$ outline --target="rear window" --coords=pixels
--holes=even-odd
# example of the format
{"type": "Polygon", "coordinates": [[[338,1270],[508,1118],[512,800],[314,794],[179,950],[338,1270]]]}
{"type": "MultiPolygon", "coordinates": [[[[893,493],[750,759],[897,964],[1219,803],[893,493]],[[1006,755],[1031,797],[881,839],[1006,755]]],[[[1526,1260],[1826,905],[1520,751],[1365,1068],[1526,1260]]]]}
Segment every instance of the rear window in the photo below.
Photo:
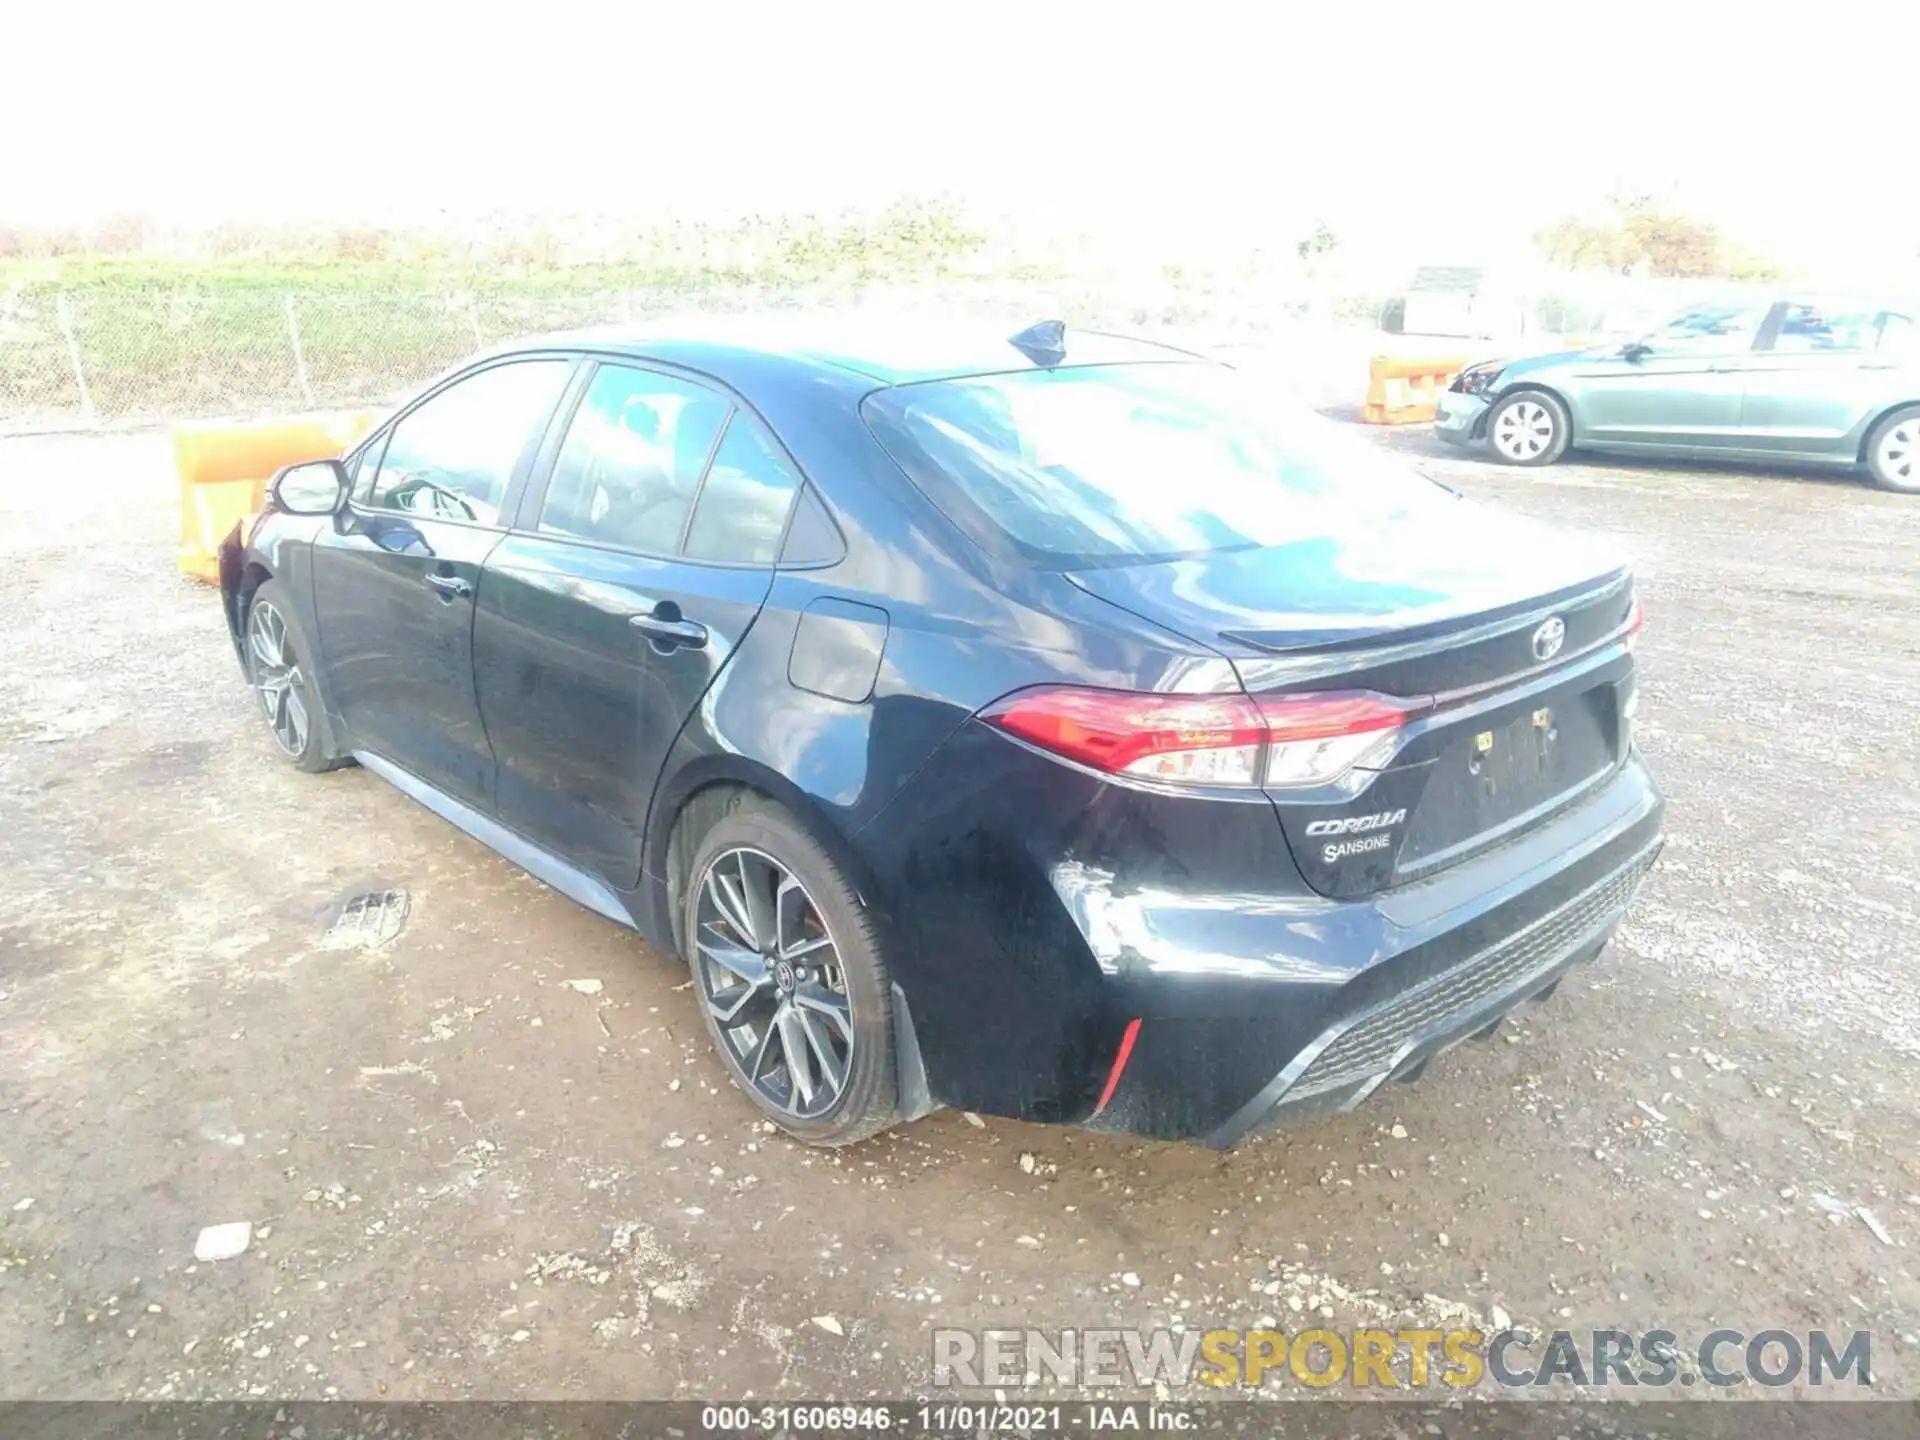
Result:
{"type": "Polygon", "coordinates": [[[1272,395],[1235,370],[1207,364],[1147,363],[1029,371],[893,387],[868,397],[861,408],[871,429],[919,488],[959,526],[992,551],[1010,547],[1047,568],[1079,568],[1191,557],[1228,550],[1284,544],[1327,531],[1331,508],[1349,523],[1356,512],[1441,498],[1441,489],[1336,432],[1329,423],[1272,395]]]}

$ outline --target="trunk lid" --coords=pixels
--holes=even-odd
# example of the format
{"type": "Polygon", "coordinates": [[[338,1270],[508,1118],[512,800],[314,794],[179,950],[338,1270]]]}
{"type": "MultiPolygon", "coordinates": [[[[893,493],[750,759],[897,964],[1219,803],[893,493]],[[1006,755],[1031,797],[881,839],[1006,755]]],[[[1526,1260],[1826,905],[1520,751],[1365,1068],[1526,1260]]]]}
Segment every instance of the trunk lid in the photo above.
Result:
{"type": "Polygon", "coordinates": [[[1633,663],[1626,642],[1633,588],[1627,572],[1605,547],[1464,501],[1369,517],[1349,531],[1331,526],[1287,544],[1174,561],[1076,571],[1069,577],[1082,589],[1207,645],[1225,657],[1242,687],[1255,695],[1362,690],[1423,702],[1422,712],[1399,731],[1397,747],[1378,769],[1352,771],[1331,786],[1267,789],[1304,879],[1323,894],[1345,897],[1368,894],[1430,874],[1540,823],[1612,773],[1626,758],[1633,663]]]}

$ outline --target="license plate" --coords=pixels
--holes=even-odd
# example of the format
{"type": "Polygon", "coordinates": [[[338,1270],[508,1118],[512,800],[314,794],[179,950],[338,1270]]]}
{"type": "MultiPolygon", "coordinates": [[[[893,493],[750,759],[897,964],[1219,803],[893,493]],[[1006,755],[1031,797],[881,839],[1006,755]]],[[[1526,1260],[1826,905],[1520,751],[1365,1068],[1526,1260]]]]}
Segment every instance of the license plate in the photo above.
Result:
{"type": "Polygon", "coordinates": [[[1604,714],[1607,697],[1602,691],[1555,694],[1552,704],[1536,705],[1496,725],[1466,730],[1445,751],[1414,813],[1413,828],[1399,855],[1404,865],[1466,841],[1580,785],[1609,766],[1613,751],[1604,714]]]}
{"type": "Polygon", "coordinates": [[[1542,707],[1503,726],[1476,733],[1468,754],[1468,772],[1497,788],[1505,785],[1523,784],[1554,770],[1555,749],[1560,739],[1552,708],[1542,707]]]}

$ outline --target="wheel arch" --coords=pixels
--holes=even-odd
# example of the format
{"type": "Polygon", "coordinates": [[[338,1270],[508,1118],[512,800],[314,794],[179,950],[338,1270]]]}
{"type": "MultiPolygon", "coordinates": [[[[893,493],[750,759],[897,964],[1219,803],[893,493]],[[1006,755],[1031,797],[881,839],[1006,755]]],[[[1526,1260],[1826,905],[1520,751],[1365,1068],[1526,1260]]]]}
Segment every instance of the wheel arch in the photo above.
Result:
{"type": "MultiPolygon", "coordinates": [[[[655,892],[654,901],[664,912],[664,929],[675,956],[687,960],[681,916],[692,857],[704,835],[742,801],[763,800],[779,805],[821,846],[852,883],[856,898],[871,918],[884,947],[892,930],[883,911],[874,909],[872,873],[825,806],[773,769],[736,754],[702,756],[681,767],[653,801],[647,829],[642,885],[655,892]]],[[[931,1094],[918,1040],[917,1021],[904,990],[895,978],[892,986],[896,1080],[900,1119],[909,1121],[938,1108],[931,1094]]]]}
{"type": "Polygon", "coordinates": [[[1896,401],[1882,406],[1870,416],[1862,428],[1856,455],[1856,463],[1863,466],[1868,463],[1871,446],[1878,431],[1892,416],[1904,410],[1920,408],[1920,394],[1911,398],[1896,401]]]}
{"type": "Polygon", "coordinates": [[[1567,417],[1569,448],[1578,441],[1579,425],[1574,405],[1566,393],[1550,383],[1529,378],[1517,381],[1494,397],[1479,419],[1476,438],[1484,438],[1493,412],[1500,404],[1513,397],[1527,393],[1538,393],[1553,399],[1567,417]]]}
{"type": "Polygon", "coordinates": [[[863,907],[871,908],[874,892],[871,873],[843,830],[832,819],[826,807],[777,771],[745,756],[721,753],[697,757],[679,768],[654,799],[646,831],[642,883],[656,887],[675,954],[685,957],[680,913],[688,878],[686,869],[701,838],[743,799],[769,800],[787,812],[821,846],[849,878],[863,907]]]}
{"type": "MultiPolygon", "coordinates": [[[[319,728],[323,753],[332,761],[343,762],[351,756],[351,747],[344,738],[343,725],[332,706],[330,684],[311,628],[300,612],[291,593],[282,608],[288,610],[286,619],[307,650],[307,682],[316,700],[315,721],[319,728]]],[[[251,664],[247,652],[246,621],[259,588],[271,581],[291,590],[291,580],[252,554],[238,567],[232,586],[228,586],[223,575],[223,602],[228,608],[234,641],[244,673],[251,677],[251,664]]]]}
{"type": "Polygon", "coordinates": [[[236,651],[245,664],[244,644],[246,617],[253,595],[262,583],[274,577],[271,569],[241,545],[237,530],[223,541],[218,553],[218,571],[223,611],[236,651]]]}
{"type": "Polygon", "coordinates": [[[276,577],[269,567],[257,559],[247,561],[235,587],[236,605],[239,622],[238,628],[243,629],[245,617],[253,596],[262,584],[276,577]]]}

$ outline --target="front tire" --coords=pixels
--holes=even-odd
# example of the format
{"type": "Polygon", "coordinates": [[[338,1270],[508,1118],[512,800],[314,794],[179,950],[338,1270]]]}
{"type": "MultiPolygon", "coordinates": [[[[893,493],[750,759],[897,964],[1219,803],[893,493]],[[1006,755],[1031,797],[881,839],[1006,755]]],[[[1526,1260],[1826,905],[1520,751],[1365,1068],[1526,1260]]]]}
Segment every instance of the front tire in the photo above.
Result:
{"type": "Polygon", "coordinates": [[[319,700],[312,682],[312,652],[301,631],[289,595],[276,580],[263,581],[249,600],[244,649],[248,679],[266,723],[281,753],[302,772],[318,773],[337,768],[346,762],[329,755],[319,700]]]}
{"type": "Polygon", "coordinates": [[[853,886],[830,855],[782,809],[756,800],[730,812],[709,830],[694,853],[684,900],[683,933],[696,996],[710,1037],[736,1083],[772,1122],[797,1140],[821,1146],[845,1146],[884,1130],[898,1119],[891,983],[877,935],[853,886]]]}
{"type": "Polygon", "coordinates": [[[1920,494],[1920,406],[1909,406],[1894,412],[1883,419],[1873,432],[1866,447],[1867,468],[1871,479],[1880,488],[1900,493],[1920,494]]]}
{"type": "Polygon", "coordinates": [[[1503,463],[1521,466],[1540,466],[1554,463],[1566,452],[1571,438],[1571,423],[1564,405],[1555,397],[1541,391],[1519,391],[1499,401],[1488,416],[1486,432],[1492,455],[1503,463]]]}

